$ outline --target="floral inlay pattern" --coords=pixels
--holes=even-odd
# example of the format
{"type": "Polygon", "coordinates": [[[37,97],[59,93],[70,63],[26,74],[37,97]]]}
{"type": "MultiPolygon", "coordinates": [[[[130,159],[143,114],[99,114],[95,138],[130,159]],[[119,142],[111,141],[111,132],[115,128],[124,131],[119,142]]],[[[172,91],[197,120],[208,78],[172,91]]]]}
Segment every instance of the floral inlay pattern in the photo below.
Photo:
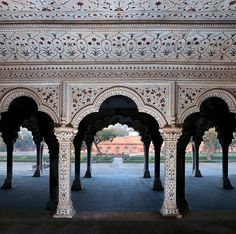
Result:
{"type": "Polygon", "coordinates": [[[113,0],[59,0],[55,1],[41,0],[37,0],[33,1],[27,0],[18,1],[14,0],[5,0],[0,2],[0,18],[5,19],[26,19],[53,19],[51,20],[60,19],[160,19],[164,18],[171,19],[181,18],[182,19],[197,19],[206,18],[225,19],[229,18],[235,19],[236,2],[233,0],[187,0],[189,1],[179,0],[178,1],[170,0],[162,1],[164,0],[113,0]]]}
{"type": "Polygon", "coordinates": [[[135,88],[135,89],[141,96],[144,100],[146,104],[153,106],[160,110],[164,114],[168,113],[167,112],[168,94],[168,87],[157,86],[153,86],[155,87],[135,88]]]}
{"type": "Polygon", "coordinates": [[[55,61],[64,62],[78,62],[91,61],[95,62],[120,61],[143,61],[194,62],[215,62],[219,63],[236,61],[236,35],[235,31],[229,32],[215,31],[211,32],[199,31],[189,31],[177,30],[171,31],[163,30],[157,31],[152,30],[144,32],[137,31],[129,32],[105,32],[101,31],[95,32],[71,31],[65,32],[49,31],[17,32],[0,33],[0,62],[51,62],[55,61]]]}
{"type": "Polygon", "coordinates": [[[236,88],[232,89],[229,89],[229,90],[236,98],[236,88]]]}
{"type": "Polygon", "coordinates": [[[6,88],[0,87],[0,98],[6,93],[8,89],[6,88]]]}
{"type": "Polygon", "coordinates": [[[92,103],[98,94],[102,92],[104,89],[104,87],[93,88],[89,88],[85,87],[87,88],[73,88],[71,89],[72,97],[72,105],[71,116],[72,116],[81,109],[85,106],[92,103]]]}
{"type": "Polygon", "coordinates": [[[198,87],[200,88],[184,87],[179,87],[179,109],[178,107],[179,112],[182,112],[184,110],[188,107],[194,104],[196,99],[206,88],[198,87]]]}
{"type": "Polygon", "coordinates": [[[37,93],[39,93],[41,96],[43,101],[48,105],[58,112],[59,106],[59,92],[58,87],[40,87],[35,89],[37,93]]]}

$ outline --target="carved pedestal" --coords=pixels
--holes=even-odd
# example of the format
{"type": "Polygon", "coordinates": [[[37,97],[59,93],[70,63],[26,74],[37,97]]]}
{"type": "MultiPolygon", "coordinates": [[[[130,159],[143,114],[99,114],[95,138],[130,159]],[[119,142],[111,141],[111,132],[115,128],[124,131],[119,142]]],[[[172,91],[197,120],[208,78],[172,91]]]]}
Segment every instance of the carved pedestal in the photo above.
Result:
{"type": "Polygon", "coordinates": [[[180,215],[177,207],[176,196],[176,153],[177,141],[181,134],[181,128],[169,127],[168,128],[164,128],[160,130],[161,135],[163,138],[165,142],[165,153],[166,151],[165,160],[165,171],[164,192],[164,200],[163,205],[160,212],[164,216],[178,216],[180,215]]]}
{"type": "Polygon", "coordinates": [[[60,128],[55,128],[55,134],[59,142],[59,200],[57,208],[56,213],[53,218],[71,218],[74,216],[75,212],[71,199],[71,184],[70,180],[71,174],[71,144],[76,132],[73,128],[67,127],[58,127],[60,128]]]}

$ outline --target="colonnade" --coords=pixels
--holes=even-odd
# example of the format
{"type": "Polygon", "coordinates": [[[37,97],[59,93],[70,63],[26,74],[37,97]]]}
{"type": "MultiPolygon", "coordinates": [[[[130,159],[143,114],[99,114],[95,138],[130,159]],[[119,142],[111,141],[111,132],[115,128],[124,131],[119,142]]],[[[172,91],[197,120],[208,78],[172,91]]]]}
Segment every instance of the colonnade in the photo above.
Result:
{"type": "Polygon", "coordinates": [[[194,113],[188,116],[180,127],[176,124],[160,126],[157,120],[150,115],[138,111],[134,103],[129,100],[129,106],[122,110],[124,103],[120,102],[119,95],[112,103],[121,106],[117,109],[111,109],[107,103],[106,108],[102,111],[91,113],[85,116],[76,127],[62,119],[60,126],[56,126],[48,115],[42,112],[38,111],[37,107],[33,100],[27,97],[16,99],[11,104],[8,112],[2,113],[0,124],[3,139],[7,147],[7,175],[4,183],[2,189],[12,189],[12,158],[13,146],[17,136],[17,130],[20,125],[27,128],[32,132],[37,148],[37,166],[34,176],[39,176],[40,168],[40,155],[42,151],[42,143],[43,139],[48,145],[50,158],[49,197],[48,208],[52,209],[56,208],[55,218],[72,218],[75,212],[71,198],[71,190],[81,190],[82,186],[80,178],[80,151],[83,139],[85,141],[88,149],[87,166],[85,177],[89,179],[92,175],[91,170],[91,148],[96,132],[109,125],[118,122],[129,124],[132,127],[140,132],[142,142],[144,143],[144,178],[150,178],[148,157],[149,159],[148,151],[151,140],[155,148],[155,173],[154,177],[153,190],[164,191],[164,201],[160,212],[164,216],[175,216],[179,217],[182,212],[188,210],[188,205],[185,196],[185,153],[186,147],[191,140],[193,145],[194,168],[194,176],[198,177],[202,175],[199,168],[199,148],[204,132],[211,127],[215,126],[222,149],[222,185],[224,189],[233,189],[228,176],[228,149],[233,137],[233,133],[236,128],[236,121],[234,113],[229,112],[228,107],[222,99],[214,97],[207,99],[202,104],[199,112],[194,113]],[[163,187],[160,178],[160,151],[163,140],[165,144],[165,159],[164,182],[163,187]],[[74,143],[75,151],[75,177],[71,187],[71,147],[74,143]]]}

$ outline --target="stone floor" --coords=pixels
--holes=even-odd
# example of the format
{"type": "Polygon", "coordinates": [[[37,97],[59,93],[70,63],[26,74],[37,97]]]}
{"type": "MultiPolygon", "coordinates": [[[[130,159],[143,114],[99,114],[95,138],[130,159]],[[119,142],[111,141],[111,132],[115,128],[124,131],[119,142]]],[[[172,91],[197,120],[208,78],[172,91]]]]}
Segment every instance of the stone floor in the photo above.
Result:
{"type": "MultiPolygon", "coordinates": [[[[72,199],[75,207],[78,213],[73,220],[58,220],[52,219],[49,213],[45,211],[45,207],[48,197],[48,171],[46,170],[41,178],[33,178],[32,163],[14,163],[14,181],[12,190],[0,190],[0,233],[38,233],[42,232],[47,233],[126,233],[218,233],[236,233],[236,189],[232,190],[224,190],[220,187],[221,175],[221,165],[217,163],[211,164],[201,164],[201,170],[204,177],[200,178],[193,178],[191,175],[191,164],[187,164],[186,169],[186,193],[191,212],[181,220],[168,220],[161,218],[157,211],[161,208],[163,197],[163,192],[156,192],[151,190],[153,179],[142,179],[143,168],[143,164],[125,164],[121,163],[120,159],[116,159],[113,164],[93,164],[93,178],[89,179],[81,178],[85,190],[78,192],[72,192],[72,199]]],[[[229,172],[232,185],[236,185],[236,163],[229,164],[229,172]]],[[[6,167],[5,163],[0,163],[0,184],[4,181],[6,171],[6,167]]],[[[85,172],[85,164],[82,164],[82,176],[85,172]]],[[[153,164],[150,164],[150,171],[153,176],[153,164]]],[[[163,176],[163,164],[160,171],[163,176]]]]}

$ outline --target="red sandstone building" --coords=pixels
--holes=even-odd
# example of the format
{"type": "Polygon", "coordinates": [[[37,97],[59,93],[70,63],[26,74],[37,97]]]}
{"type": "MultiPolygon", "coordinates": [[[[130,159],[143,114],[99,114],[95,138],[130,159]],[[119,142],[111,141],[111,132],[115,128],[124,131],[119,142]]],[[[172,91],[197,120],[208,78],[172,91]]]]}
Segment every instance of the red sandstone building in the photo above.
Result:
{"type": "MultiPolygon", "coordinates": [[[[140,136],[129,136],[127,137],[116,137],[111,143],[110,141],[102,142],[99,145],[99,147],[102,153],[109,154],[116,154],[114,155],[121,154],[127,154],[131,155],[134,154],[143,154],[143,144],[140,139],[140,136]]],[[[95,154],[98,152],[94,144],[92,150],[95,154]]],[[[154,151],[153,145],[151,145],[150,148],[150,153],[154,151]]]]}

